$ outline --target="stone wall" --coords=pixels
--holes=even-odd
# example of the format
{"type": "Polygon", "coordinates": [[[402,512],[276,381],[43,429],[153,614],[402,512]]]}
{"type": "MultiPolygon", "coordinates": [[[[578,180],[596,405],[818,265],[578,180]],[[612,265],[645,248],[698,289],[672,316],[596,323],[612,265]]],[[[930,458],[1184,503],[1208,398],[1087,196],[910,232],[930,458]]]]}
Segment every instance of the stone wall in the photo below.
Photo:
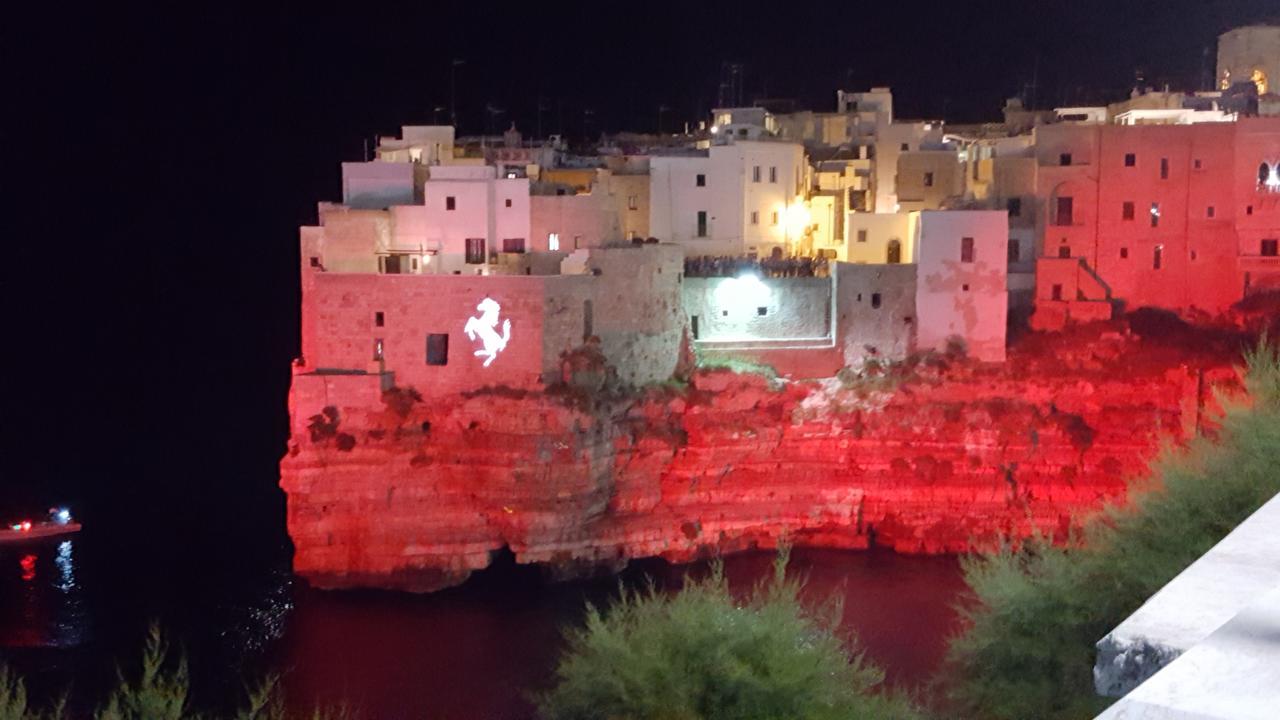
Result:
{"type": "Polygon", "coordinates": [[[838,336],[845,366],[857,368],[868,358],[899,360],[906,357],[912,350],[915,331],[916,283],[917,265],[867,265],[839,263],[837,269],[838,336]]]}
{"type": "Polygon", "coordinates": [[[703,343],[721,341],[737,342],[800,341],[807,343],[821,342],[829,345],[832,338],[832,279],[811,277],[759,278],[752,276],[744,279],[733,277],[687,278],[683,285],[683,302],[690,317],[698,317],[698,340],[703,343]]]}
{"type": "Polygon", "coordinates": [[[772,387],[760,377],[722,372],[698,374],[688,392],[655,391],[631,401],[595,402],[510,390],[473,392],[422,402],[397,389],[370,404],[370,386],[331,385],[321,394],[297,381],[293,390],[294,434],[281,464],[282,486],[288,495],[288,527],[296,548],[295,572],[323,587],[376,586],[424,591],[457,584],[507,546],[521,563],[545,563],[562,572],[618,567],[631,558],[659,556],[675,561],[754,547],[772,547],[784,534],[802,545],[848,548],[888,546],[903,552],[957,552],[1042,530],[1059,534],[1107,498],[1122,497],[1129,479],[1141,475],[1163,440],[1181,437],[1199,421],[1199,409],[1214,385],[1175,362],[1122,372],[1095,364],[1095,368],[1040,373],[1025,361],[1001,367],[918,365],[910,374],[843,387],[837,380],[772,387]]]}

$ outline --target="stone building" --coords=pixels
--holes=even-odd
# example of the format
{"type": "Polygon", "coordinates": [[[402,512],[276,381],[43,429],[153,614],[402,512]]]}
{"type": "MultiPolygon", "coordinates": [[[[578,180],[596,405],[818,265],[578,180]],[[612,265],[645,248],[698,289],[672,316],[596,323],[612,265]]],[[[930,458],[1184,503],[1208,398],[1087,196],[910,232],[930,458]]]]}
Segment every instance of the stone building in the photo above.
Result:
{"type": "Polygon", "coordinates": [[[687,323],[680,299],[682,252],[672,245],[644,244],[585,250],[585,273],[469,275],[401,274],[370,272],[371,262],[358,269],[325,254],[328,248],[305,250],[302,266],[302,353],[294,367],[294,387],[322,387],[331,382],[366,383],[372,387],[411,386],[425,397],[456,394],[490,386],[535,391],[562,380],[566,356],[589,346],[598,349],[609,373],[626,386],[667,380],[674,373],[687,323]],[[307,252],[319,252],[318,263],[310,262],[307,252]]]}
{"type": "Polygon", "coordinates": [[[1131,309],[1145,306],[1216,315],[1251,293],[1280,287],[1280,257],[1276,257],[1280,227],[1280,178],[1272,175],[1280,159],[1280,118],[1243,118],[1236,122],[1160,125],[1055,124],[1036,128],[1036,191],[1042,248],[1036,271],[1035,327],[1057,328],[1067,321],[1109,317],[1113,306],[1131,309]]]}
{"type": "Polygon", "coordinates": [[[943,350],[958,339],[977,360],[996,362],[1004,360],[1007,310],[1007,215],[1000,211],[931,211],[905,214],[859,215],[900,223],[906,260],[898,262],[830,263],[827,277],[760,277],[748,271],[734,277],[687,277],[682,294],[696,348],[704,351],[742,357],[772,365],[782,373],[804,376],[830,376],[843,367],[861,367],[868,359],[899,360],[916,350],[943,350]]]}

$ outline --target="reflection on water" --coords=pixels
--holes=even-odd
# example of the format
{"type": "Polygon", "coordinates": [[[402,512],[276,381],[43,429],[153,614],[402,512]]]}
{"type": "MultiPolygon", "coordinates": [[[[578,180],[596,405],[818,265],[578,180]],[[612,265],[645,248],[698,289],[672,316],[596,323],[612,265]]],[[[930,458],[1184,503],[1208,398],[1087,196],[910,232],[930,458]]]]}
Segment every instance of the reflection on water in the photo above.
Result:
{"type": "Polygon", "coordinates": [[[35,541],[0,548],[0,567],[4,568],[0,581],[0,645],[11,647],[45,647],[68,648],[82,644],[87,630],[83,599],[76,582],[73,540],[54,540],[35,541]]]}
{"type": "MultiPolygon", "coordinates": [[[[581,621],[585,602],[608,603],[621,582],[635,587],[651,576],[659,588],[676,589],[686,573],[706,570],[649,561],[636,563],[620,577],[557,584],[545,581],[537,569],[506,564],[477,575],[464,586],[429,595],[372,591],[324,592],[308,589],[288,572],[288,546],[262,548],[251,556],[195,560],[188,552],[157,549],[142,563],[97,537],[0,549],[0,653],[48,697],[73,688],[73,702],[90,709],[111,682],[117,662],[135,662],[146,622],[158,616],[190,655],[197,703],[235,696],[249,679],[269,668],[283,672],[291,706],[303,711],[315,704],[347,703],[365,717],[529,717],[531,694],[550,685],[564,627],[581,621]]],[[[916,686],[937,667],[955,616],[950,607],[962,584],[955,558],[902,557],[890,553],[795,550],[792,568],[808,576],[811,599],[837,593],[844,603],[843,628],[856,631],[872,659],[885,666],[891,682],[916,686]]],[[[771,572],[772,555],[761,553],[728,557],[725,568],[732,587],[743,592],[771,572]]]]}

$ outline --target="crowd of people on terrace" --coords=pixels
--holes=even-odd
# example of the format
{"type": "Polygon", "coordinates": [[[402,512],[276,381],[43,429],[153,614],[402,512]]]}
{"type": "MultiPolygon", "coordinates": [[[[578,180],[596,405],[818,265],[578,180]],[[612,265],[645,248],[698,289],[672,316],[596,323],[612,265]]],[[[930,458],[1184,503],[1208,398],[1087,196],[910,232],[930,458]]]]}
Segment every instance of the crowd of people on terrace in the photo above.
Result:
{"type": "Polygon", "coordinates": [[[824,257],[795,256],[789,257],[758,257],[751,255],[741,256],[695,256],[685,258],[685,276],[690,277],[737,277],[744,274],[756,274],[762,277],[774,278],[793,277],[828,277],[829,273],[828,259],[824,257]]]}

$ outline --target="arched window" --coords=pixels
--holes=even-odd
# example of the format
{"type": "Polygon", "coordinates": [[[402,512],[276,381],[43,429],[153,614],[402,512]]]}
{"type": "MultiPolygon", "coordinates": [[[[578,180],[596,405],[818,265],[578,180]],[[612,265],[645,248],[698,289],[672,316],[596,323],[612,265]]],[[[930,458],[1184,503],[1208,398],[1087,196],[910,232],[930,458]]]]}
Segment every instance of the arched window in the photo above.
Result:
{"type": "Polygon", "coordinates": [[[1266,184],[1270,176],[1270,169],[1267,163],[1264,162],[1260,164],[1258,171],[1258,184],[1261,186],[1266,184]]]}
{"type": "Polygon", "coordinates": [[[899,240],[893,239],[888,243],[887,250],[887,257],[886,259],[888,264],[901,264],[901,244],[899,240]]]}

